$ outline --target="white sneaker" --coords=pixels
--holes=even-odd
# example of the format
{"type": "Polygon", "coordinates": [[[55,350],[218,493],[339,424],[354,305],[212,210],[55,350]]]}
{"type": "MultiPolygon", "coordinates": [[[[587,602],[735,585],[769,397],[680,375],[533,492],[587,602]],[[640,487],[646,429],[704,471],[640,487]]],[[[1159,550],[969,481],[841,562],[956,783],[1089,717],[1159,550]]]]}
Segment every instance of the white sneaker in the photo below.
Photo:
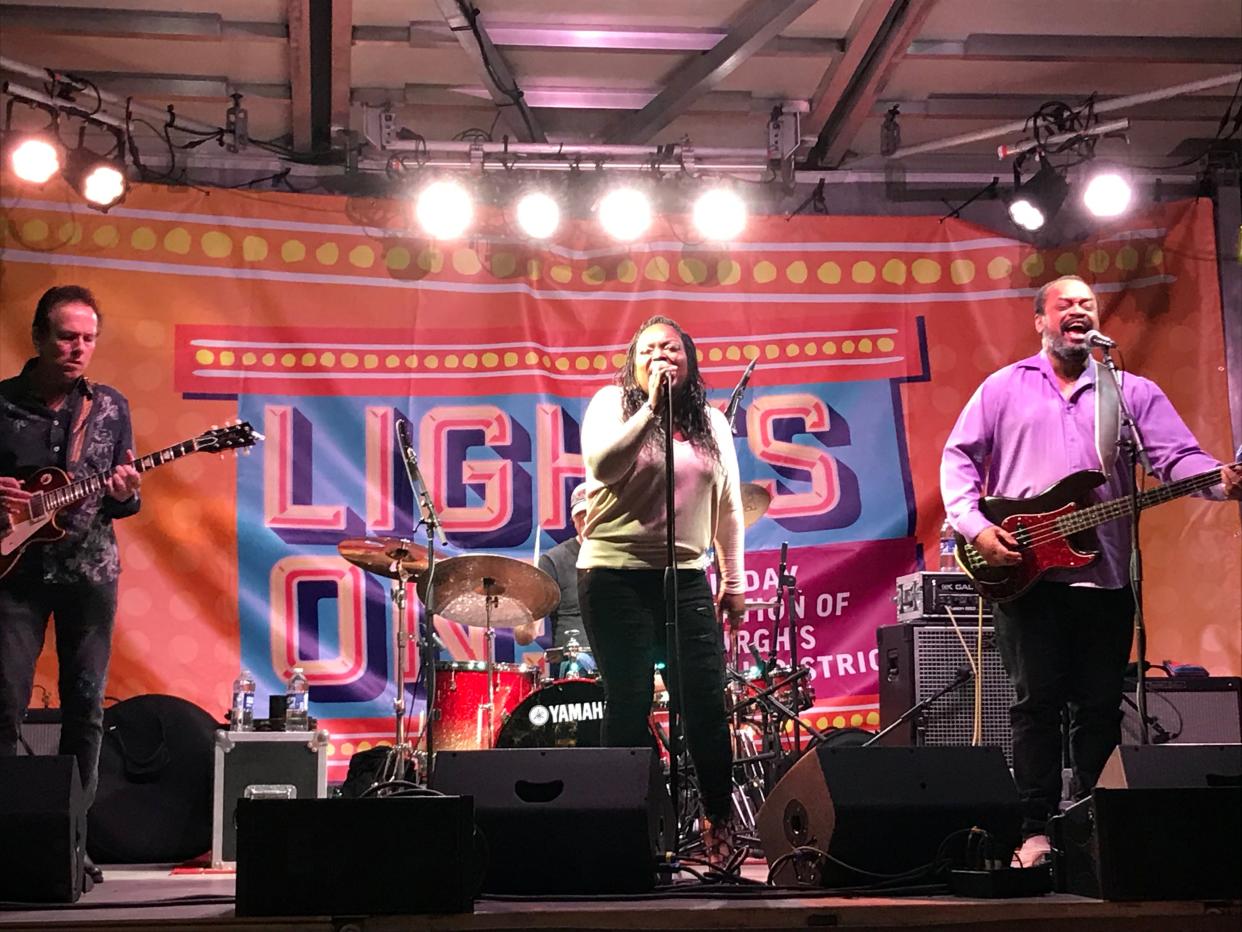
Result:
{"type": "Polygon", "coordinates": [[[1014,854],[1011,864],[1012,868],[1025,868],[1037,866],[1045,863],[1049,858],[1051,849],[1050,838],[1044,834],[1036,834],[1026,838],[1019,849],[1014,854]]]}

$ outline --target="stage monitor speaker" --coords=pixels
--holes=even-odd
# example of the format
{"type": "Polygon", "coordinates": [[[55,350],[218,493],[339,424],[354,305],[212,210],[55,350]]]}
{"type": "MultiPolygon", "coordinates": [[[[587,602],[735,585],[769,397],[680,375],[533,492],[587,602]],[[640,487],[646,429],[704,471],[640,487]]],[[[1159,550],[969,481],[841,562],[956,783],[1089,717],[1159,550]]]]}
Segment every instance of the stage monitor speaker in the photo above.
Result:
{"type": "Polygon", "coordinates": [[[53,756],[58,754],[62,715],[60,708],[28,708],[23,719],[17,749],[17,755],[42,755],[53,756]]]}
{"type": "Polygon", "coordinates": [[[76,758],[67,756],[0,757],[0,901],[76,903],[82,892],[83,874],[83,834],[85,827],[82,790],[76,758]]]}
{"type": "Polygon", "coordinates": [[[487,893],[522,894],[571,894],[640,893],[654,889],[656,857],[674,846],[675,819],[656,752],[645,748],[563,748],[438,752],[431,786],[441,792],[473,796],[477,823],[485,837],[489,854],[483,889],[487,893]]]}
{"type": "Polygon", "coordinates": [[[329,916],[458,913],[471,911],[480,871],[473,836],[473,810],[469,798],[419,795],[415,796],[354,799],[239,799],[236,809],[237,844],[236,909],[237,916],[329,916]]]}
{"type": "MultiPolygon", "coordinates": [[[[1148,677],[1146,683],[1150,744],[1176,743],[1209,744],[1239,743],[1242,739],[1242,677],[1148,677]]],[[[1138,714],[1133,692],[1134,682],[1129,682],[1123,700],[1122,744],[1137,744],[1141,742],[1138,714]]]]}
{"type": "Polygon", "coordinates": [[[1000,749],[979,747],[865,748],[818,748],[802,757],[777,784],[758,813],[759,840],[776,883],[820,884],[829,887],[862,885],[873,882],[876,875],[892,875],[914,870],[937,859],[955,835],[976,826],[989,833],[991,850],[1006,858],[1020,842],[1020,808],[1018,794],[1000,749]],[[794,848],[817,849],[833,858],[794,856],[794,848]]]}
{"type": "Polygon", "coordinates": [[[1242,744],[1200,744],[1166,745],[1123,745],[1115,749],[1106,763],[1096,784],[1097,788],[1114,789],[1134,788],[1151,789],[1190,787],[1216,788],[1242,786],[1242,744]]]}

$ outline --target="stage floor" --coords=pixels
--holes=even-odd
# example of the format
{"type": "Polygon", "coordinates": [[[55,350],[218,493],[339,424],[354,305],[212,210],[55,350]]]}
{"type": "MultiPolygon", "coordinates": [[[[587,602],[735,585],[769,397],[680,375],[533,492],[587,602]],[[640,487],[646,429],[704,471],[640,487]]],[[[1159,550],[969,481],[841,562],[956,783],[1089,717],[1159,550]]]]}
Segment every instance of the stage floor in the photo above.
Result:
{"type": "MultiPolygon", "coordinates": [[[[105,866],[106,880],[73,905],[0,912],[0,927],[11,930],[57,927],[170,932],[215,930],[270,932],[281,929],[372,932],[400,930],[590,929],[594,930],[783,929],[839,927],[854,930],[882,929],[999,930],[1089,929],[1122,932],[1236,932],[1242,925],[1242,903],[1190,902],[1115,903],[1062,894],[1020,899],[984,900],[949,896],[855,897],[826,896],[816,891],[795,894],[750,886],[693,890],[678,885],[676,893],[624,899],[479,899],[472,914],[437,916],[384,916],[348,921],[323,917],[280,919],[235,917],[233,908],[234,874],[216,872],[187,873],[146,866],[105,866]]],[[[744,865],[744,877],[763,880],[767,866],[757,861],[744,865]]]]}

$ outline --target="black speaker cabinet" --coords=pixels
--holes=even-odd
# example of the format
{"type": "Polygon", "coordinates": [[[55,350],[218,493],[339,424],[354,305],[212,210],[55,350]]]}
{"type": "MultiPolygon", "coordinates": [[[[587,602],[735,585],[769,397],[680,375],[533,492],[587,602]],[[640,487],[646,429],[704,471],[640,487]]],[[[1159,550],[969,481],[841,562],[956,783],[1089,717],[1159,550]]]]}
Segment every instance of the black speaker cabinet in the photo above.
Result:
{"type": "Polygon", "coordinates": [[[1105,789],[1202,787],[1207,788],[1242,786],[1242,744],[1216,744],[1154,745],[1123,745],[1115,749],[1106,763],[1096,785],[1105,789]]]}
{"type": "MultiPolygon", "coordinates": [[[[1152,744],[1176,743],[1217,744],[1242,742],[1242,678],[1236,677],[1147,677],[1146,683],[1149,724],[1149,739],[1152,744]]],[[[1141,742],[1139,723],[1132,682],[1122,701],[1122,744],[1137,744],[1141,742]]]]}
{"type": "Polygon", "coordinates": [[[82,893],[83,871],[83,835],[86,825],[81,784],[76,759],[71,756],[25,756],[21,757],[0,757],[0,900],[69,903],[76,902],[82,893]]]}
{"type": "Polygon", "coordinates": [[[479,866],[473,839],[473,808],[470,800],[448,795],[351,799],[239,799],[236,808],[237,847],[236,912],[238,916],[355,916],[469,912],[477,889],[479,866]]]}
{"type": "Polygon", "coordinates": [[[898,874],[930,863],[954,834],[977,825],[991,835],[993,851],[1011,852],[1020,842],[1020,809],[1018,796],[1000,748],[942,747],[902,748],[879,747],[819,748],[803,756],[776,785],[761,809],[757,821],[761,844],[775,882],[846,886],[870,882],[876,874],[898,874]],[[803,845],[828,853],[834,860],[784,857],[803,845]]]}
{"type": "Polygon", "coordinates": [[[60,708],[29,708],[26,713],[21,724],[21,731],[17,749],[17,755],[54,755],[58,754],[62,715],[60,708]]]}
{"type": "Polygon", "coordinates": [[[656,856],[672,847],[675,828],[671,804],[656,754],[648,748],[561,748],[470,751],[443,751],[437,754],[432,786],[442,792],[473,796],[477,823],[487,842],[488,860],[483,889],[488,893],[564,894],[640,893],[654,888],[656,856]]]}

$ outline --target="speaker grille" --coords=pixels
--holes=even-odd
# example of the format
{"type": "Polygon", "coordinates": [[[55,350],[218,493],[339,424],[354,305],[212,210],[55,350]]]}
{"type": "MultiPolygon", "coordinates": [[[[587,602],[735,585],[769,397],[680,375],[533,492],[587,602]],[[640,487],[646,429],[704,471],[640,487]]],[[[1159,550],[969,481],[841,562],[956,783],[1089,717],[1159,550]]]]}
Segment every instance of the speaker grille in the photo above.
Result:
{"type": "MultiPolygon", "coordinates": [[[[1210,744],[1239,743],[1242,739],[1242,715],[1240,711],[1242,687],[1242,677],[1211,677],[1199,679],[1171,679],[1150,677],[1146,680],[1148,717],[1154,721],[1148,733],[1152,743],[1210,744]]],[[[1139,722],[1133,688],[1129,688],[1123,700],[1122,744],[1141,744],[1139,722]]]]}
{"type": "MultiPolygon", "coordinates": [[[[916,625],[913,632],[915,700],[922,701],[953,681],[960,667],[970,667],[970,661],[955,629],[948,626],[916,625]]],[[[996,647],[993,627],[983,627],[982,690],[982,745],[1001,747],[1008,763],[1012,757],[1009,709],[1016,698],[996,647]]],[[[973,732],[975,683],[971,681],[939,698],[932,704],[916,734],[916,743],[939,746],[970,745],[973,732]]],[[[961,633],[974,656],[977,641],[978,627],[962,627],[961,633]]]]}

